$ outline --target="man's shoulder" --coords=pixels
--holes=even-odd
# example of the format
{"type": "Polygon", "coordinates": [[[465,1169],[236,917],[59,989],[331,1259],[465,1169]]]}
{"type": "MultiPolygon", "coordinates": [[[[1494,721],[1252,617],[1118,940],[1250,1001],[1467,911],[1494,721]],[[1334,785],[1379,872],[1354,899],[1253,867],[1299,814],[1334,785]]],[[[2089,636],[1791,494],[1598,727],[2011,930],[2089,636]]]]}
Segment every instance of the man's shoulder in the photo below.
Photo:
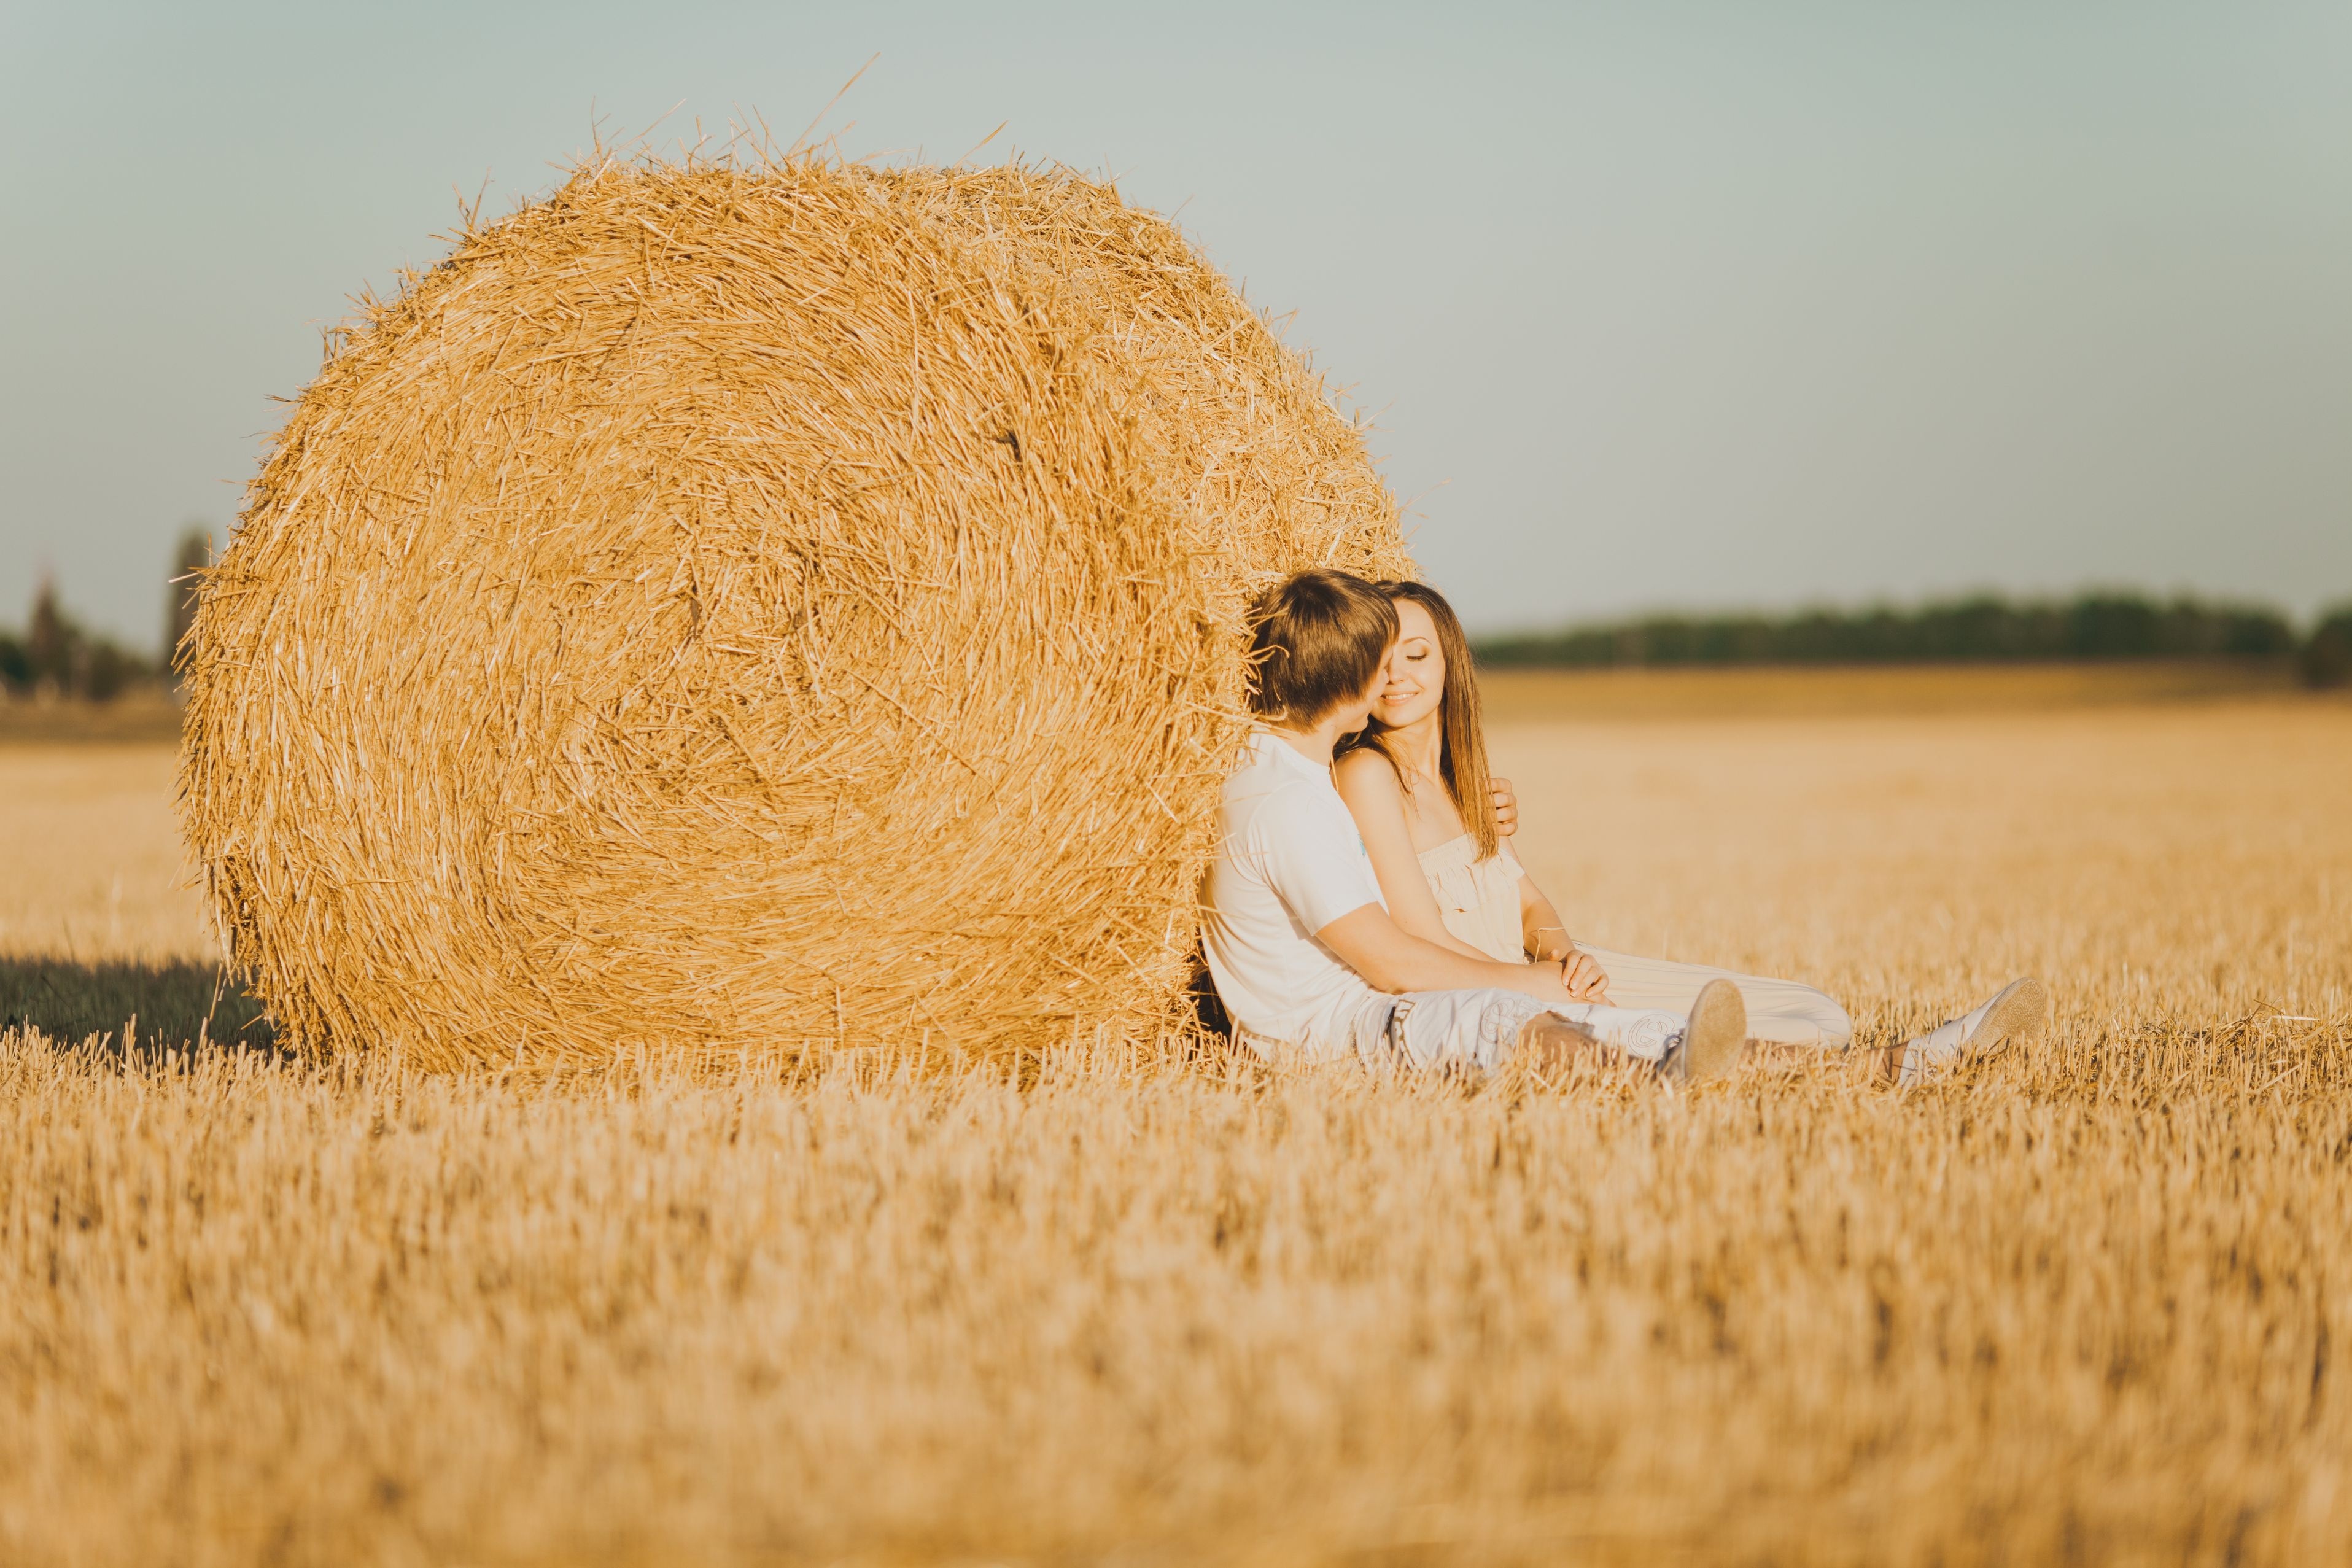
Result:
{"type": "Polygon", "coordinates": [[[1318,788],[1318,782],[1290,772],[1269,769],[1251,769],[1228,778],[1223,799],[1228,815],[1237,826],[1262,818],[1288,819],[1316,812],[1320,795],[1337,799],[1327,784],[1318,788]]]}
{"type": "Polygon", "coordinates": [[[1312,785],[1318,774],[1294,752],[1262,731],[1252,734],[1236,765],[1224,778],[1223,795],[1226,801],[1268,796],[1286,788],[1312,785]]]}
{"type": "Polygon", "coordinates": [[[1287,784],[1253,800],[1243,813],[1231,817],[1228,828],[1240,845],[1286,857],[1304,853],[1313,855],[1333,851],[1343,843],[1352,847],[1358,842],[1354,821],[1339,795],[1327,781],[1300,780],[1287,784]]]}
{"type": "Polygon", "coordinates": [[[1346,809],[1327,774],[1285,764],[1278,759],[1271,759],[1237,772],[1227,779],[1223,798],[1225,830],[1229,836],[1259,838],[1294,835],[1314,824],[1346,818],[1346,809]]]}

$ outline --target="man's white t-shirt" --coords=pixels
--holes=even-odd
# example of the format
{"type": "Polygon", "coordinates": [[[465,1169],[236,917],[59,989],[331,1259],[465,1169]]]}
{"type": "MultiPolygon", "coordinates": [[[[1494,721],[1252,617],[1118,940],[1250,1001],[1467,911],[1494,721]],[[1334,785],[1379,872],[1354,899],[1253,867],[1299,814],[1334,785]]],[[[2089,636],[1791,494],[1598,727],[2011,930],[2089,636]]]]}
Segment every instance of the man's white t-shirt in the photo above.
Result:
{"type": "Polygon", "coordinates": [[[1289,1044],[1318,1058],[1351,1052],[1354,1021],[1376,993],[1315,938],[1315,932],[1368,903],[1385,906],[1362,839],[1326,767],[1317,765],[1270,731],[1253,732],[1244,763],[1224,784],[1221,811],[1222,846],[1203,886],[1203,944],[1207,964],[1227,1011],[1253,1045],[1289,1044]]]}

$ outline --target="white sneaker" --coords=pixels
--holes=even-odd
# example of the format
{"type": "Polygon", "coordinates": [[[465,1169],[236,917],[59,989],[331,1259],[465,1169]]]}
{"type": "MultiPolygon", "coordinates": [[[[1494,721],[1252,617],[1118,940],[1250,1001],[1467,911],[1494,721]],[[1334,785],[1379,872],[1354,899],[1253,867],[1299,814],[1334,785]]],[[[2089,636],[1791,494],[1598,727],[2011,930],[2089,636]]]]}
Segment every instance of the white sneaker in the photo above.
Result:
{"type": "Polygon", "coordinates": [[[2053,1010],[2049,990],[2037,979],[2027,977],[2014,980],[1977,1008],[1905,1045],[1897,1081],[1903,1087],[1916,1086],[1945,1073],[1964,1058],[1983,1055],[2005,1044],[2030,1045],[2042,1038],[2053,1010]]]}
{"type": "Polygon", "coordinates": [[[1747,1050],[1747,1017],[1744,1001],[1735,984],[1719,978],[1709,982],[1698,992],[1681,1038],[1669,1047],[1660,1063],[1660,1072],[1672,1082],[1685,1084],[1700,1082],[1727,1075],[1738,1066],[1747,1050]]]}

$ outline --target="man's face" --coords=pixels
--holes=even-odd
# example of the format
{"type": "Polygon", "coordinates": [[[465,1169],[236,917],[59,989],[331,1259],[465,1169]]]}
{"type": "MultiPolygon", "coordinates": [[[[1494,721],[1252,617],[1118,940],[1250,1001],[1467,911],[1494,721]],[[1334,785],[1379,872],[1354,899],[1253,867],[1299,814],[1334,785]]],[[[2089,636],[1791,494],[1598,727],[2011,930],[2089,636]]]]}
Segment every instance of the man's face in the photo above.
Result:
{"type": "Polygon", "coordinates": [[[1395,651],[1393,640],[1384,651],[1374,674],[1363,690],[1349,700],[1339,710],[1342,734],[1350,734],[1364,729],[1388,682],[1388,667],[1395,651]]]}

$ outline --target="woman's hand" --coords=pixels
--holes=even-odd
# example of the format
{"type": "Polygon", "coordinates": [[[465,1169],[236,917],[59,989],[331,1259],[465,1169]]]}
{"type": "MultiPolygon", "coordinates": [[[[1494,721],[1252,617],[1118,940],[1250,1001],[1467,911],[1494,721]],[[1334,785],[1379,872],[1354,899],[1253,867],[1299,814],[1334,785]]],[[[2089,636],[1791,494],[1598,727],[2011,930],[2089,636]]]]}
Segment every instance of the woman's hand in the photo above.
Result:
{"type": "Polygon", "coordinates": [[[1607,1005],[1610,1001],[1607,991],[1608,975],[1589,954],[1571,947],[1559,960],[1562,985],[1576,1001],[1607,1005]]]}
{"type": "Polygon", "coordinates": [[[1500,777],[1491,777],[1490,784],[1498,835],[1507,837],[1515,834],[1517,818],[1516,796],[1509,780],[1500,777]]]}

